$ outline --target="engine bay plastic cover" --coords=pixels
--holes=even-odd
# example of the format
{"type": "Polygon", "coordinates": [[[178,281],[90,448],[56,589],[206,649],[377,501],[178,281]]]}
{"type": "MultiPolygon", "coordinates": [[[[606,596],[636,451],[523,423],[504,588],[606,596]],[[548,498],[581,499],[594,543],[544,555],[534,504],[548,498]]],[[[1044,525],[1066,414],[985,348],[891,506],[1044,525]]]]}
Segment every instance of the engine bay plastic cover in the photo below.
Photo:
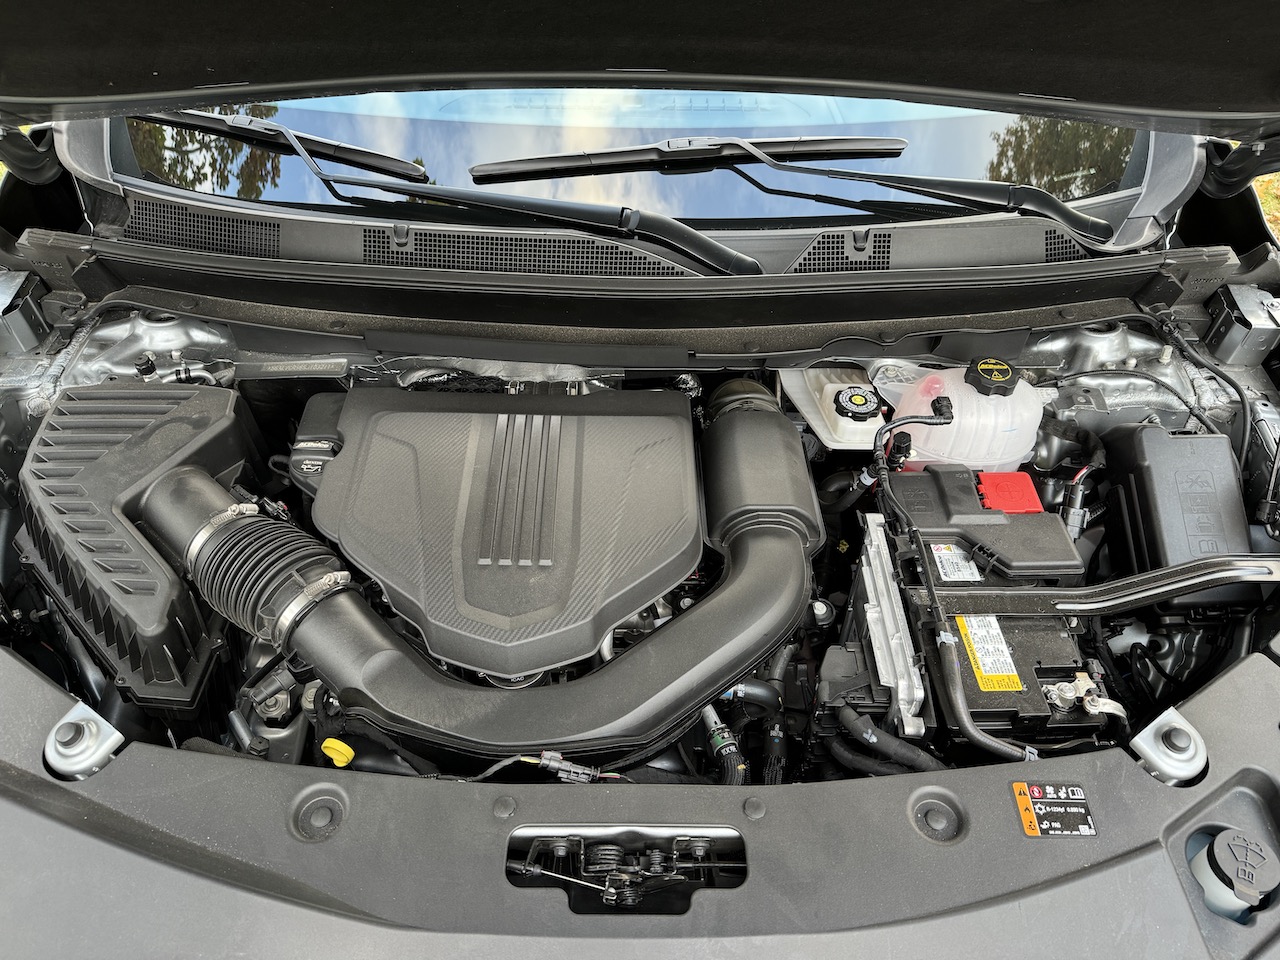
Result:
{"type": "MultiPolygon", "coordinates": [[[[433,656],[495,677],[514,678],[588,658],[598,650],[609,629],[685,579],[702,554],[702,523],[689,404],[683,395],[665,392],[605,392],[581,396],[438,393],[358,388],[343,403],[335,431],[342,450],[324,466],[312,513],[317,529],[338,543],[351,562],[378,582],[394,610],[419,628],[433,656]]],[[[334,408],[333,400],[317,398],[319,412],[334,408]]],[[[316,417],[307,416],[299,433],[299,442],[316,417]]]]}

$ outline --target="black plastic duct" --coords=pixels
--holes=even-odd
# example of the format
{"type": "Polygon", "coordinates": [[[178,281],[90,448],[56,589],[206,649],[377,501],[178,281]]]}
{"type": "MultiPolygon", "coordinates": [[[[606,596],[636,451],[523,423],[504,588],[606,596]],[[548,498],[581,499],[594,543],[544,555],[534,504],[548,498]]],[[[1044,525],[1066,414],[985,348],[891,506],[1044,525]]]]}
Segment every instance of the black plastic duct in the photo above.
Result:
{"type": "Polygon", "coordinates": [[[756,384],[740,381],[722,388],[708,403],[715,418],[701,439],[708,540],[725,554],[725,576],[712,592],[644,640],[589,675],[569,683],[512,690],[472,686],[440,673],[353,592],[340,590],[330,553],[297,549],[297,530],[264,517],[238,514],[234,499],[202,469],[181,466],[155,481],[142,502],[141,515],[153,539],[171,556],[183,558],[198,592],[245,630],[273,633],[284,648],[313,666],[349,714],[388,731],[483,757],[553,749],[593,758],[657,745],[706,703],[737,681],[790,635],[810,598],[810,556],[822,541],[820,510],[797,432],[769,395],[756,384]],[[242,582],[227,583],[232,562],[242,582]]]}

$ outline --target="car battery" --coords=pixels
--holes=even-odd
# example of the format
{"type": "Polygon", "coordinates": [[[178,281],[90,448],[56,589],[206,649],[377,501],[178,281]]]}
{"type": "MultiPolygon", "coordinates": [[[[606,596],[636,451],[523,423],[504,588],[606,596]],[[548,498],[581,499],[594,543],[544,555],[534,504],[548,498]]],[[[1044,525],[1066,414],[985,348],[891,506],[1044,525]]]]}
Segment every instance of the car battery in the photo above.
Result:
{"type": "MultiPolygon", "coordinates": [[[[976,473],[963,466],[932,466],[923,471],[892,474],[889,485],[920,535],[926,554],[919,562],[935,585],[949,588],[1006,586],[1017,588],[1079,584],[1085,565],[1060,516],[1044,511],[1031,477],[1023,473],[976,473]]],[[[1078,630],[1060,616],[1020,617],[966,616],[949,618],[945,630],[957,642],[964,690],[969,710],[978,726],[994,735],[1038,742],[1071,739],[1096,733],[1106,722],[1106,717],[1086,711],[1083,701],[1087,690],[1107,697],[1100,664],[1088,660],[1080,649],[1078,630]]],[[[947,698],[936,693],[942,683],[936,632],[917,626],[917,644],[924,657],[937,703],[938,723],[959,732],[947,698]]],[[[900,564],[907,582],[925,572],[911,563],[900,564]]],[[[917,625],[927,620],[927,610],[916,608],[913,619],[917,625]]]]}
{"type": "MultiPolygon", "coordinates": [[[[1106,716],[1087,711],[1083,702],[1089,690],[1105,700],[1108,696],[1100,663],[1085,658],[1067,619],[1060,617],[1019,618],[969,615],[950,619],[949,634],[957,641],[962,682],[970,715],[981,729],[996,736],[1038,742],[1071,739],[1096,733],[1106,722],[1106,716]]],[[[942,677],[936,641],[922,644],[930,674],[939,682],[942,677]]],[[[958,730],[945,697],[939,697],[942,712],[953,732],[958,730]]]]}

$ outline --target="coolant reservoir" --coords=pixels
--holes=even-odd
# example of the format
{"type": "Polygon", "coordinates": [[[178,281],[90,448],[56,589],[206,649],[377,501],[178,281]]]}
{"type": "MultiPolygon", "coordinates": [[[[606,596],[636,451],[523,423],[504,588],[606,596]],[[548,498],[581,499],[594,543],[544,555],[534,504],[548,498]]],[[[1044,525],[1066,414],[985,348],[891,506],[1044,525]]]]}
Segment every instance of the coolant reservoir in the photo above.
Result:
{"type": "Polygon", "coordinates": [[[1013,470],[1032,456],[1043,411],[1043,402],[1034,386],[1021,379],[1015,366],[998,358],[984,357],[973,360],[967,368],[932,370],[917,368],[918,378],[906,385],[894,412],[894,418],[932,414],[932,400],[945,395],[951,400],[954,418],[951,424],[938,426],[912,425],[902,429],[912,437],[912,455],[905,468],[919,470],[932,463],[960,464],[975,470],[998,472],[1013,470]]]}

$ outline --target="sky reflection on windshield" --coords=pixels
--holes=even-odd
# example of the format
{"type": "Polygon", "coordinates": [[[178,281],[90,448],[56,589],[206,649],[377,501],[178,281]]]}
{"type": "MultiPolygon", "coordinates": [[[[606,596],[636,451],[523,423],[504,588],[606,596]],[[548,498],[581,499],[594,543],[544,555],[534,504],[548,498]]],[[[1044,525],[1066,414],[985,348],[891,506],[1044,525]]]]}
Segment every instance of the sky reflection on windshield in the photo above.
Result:
{"type": "MultiPolygon", "coordinates": [[[[869,171],[981,179],[1025,168],[1066,196],[1094,190],[1122,176],[1133,133],[1080,122],[1046,121],[1031,127],[1016,116],[893,101],[781,94],[622,90],[465,90],[373,94],[257,105],[255,112],[292,128],[421,162],[436,184],[472,187],[468,167],[478,163],[529,156],[633,146],[680,136],[721,133],[744,137],[860,135],[903,137],[910,145],[900,158],[833,162],[826,165],[869,171]]],[[[688,174],[633,173],[495,185],[479,188],[494,192],[636,207],[688,219],[787,218],[847,213],[842,207],[761,193],[729,169],[688,174]]],[[[143,168],[175,185],[247,198],[286,202],[329,203],[330,196],[295,157],[266,163],[250,148],[216,151],[202,134],[182,140],[180,169],[172,130],[161,141],[132,123],[131,134],[143,168]],[[208,169],[200,170],[201,149],[206,150],[208,169]]],[[[752,163],[746,171],[771,187],[809,193],[817,191],[857,200],[911,200],[905,194],[866,184],[789,175],[752,163]]]]}

